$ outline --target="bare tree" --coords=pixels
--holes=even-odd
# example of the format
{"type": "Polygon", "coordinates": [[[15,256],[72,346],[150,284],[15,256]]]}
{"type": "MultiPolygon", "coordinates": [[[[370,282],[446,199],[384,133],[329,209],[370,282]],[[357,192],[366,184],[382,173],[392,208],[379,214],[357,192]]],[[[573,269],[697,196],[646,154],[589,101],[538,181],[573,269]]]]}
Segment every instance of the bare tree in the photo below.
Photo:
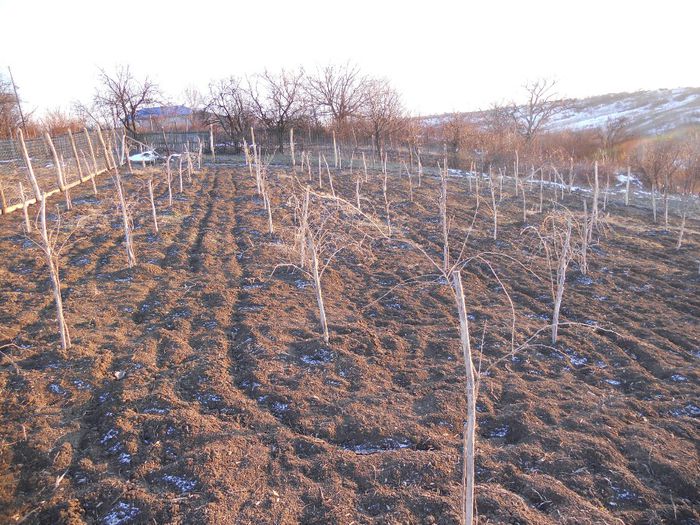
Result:
{"type": "Polygon", "coordinates": [[[325,342],[329,343],[329,335],[322,283],[323,275],[342,251],[369,254],[369,240],[373,238],[388,238],[387,232],[377,219],[362,211],[350,202],[339,197],[315,192],[308,187],[300,187],[293,199],[297,205],[295,213],[297,220],[294,233],[295,259],[299,260],[300,264],[290,263],[278,265],[273,272],[279,267],[292,267],[309,277],[312,281],[316,297],[322,334],[325,342]]]}
{"type": "Polygon", "coordinates": [[[609,117],[604,124],[598,131],[598,138],[600,142],[600,147],[602,155],[602,159],[604,162],[616,160],[618,155],[617,149],[623,142],[629,138],[629,129],[628,131],[629,122],[626,117],[619,117],[615,118],[609,117]]]}
{"type": "Polygon", "coordinates": [[[528,94],[528,98],[525,104],[521,105],[512,104],[509,109],[509,114],[515,125],[516,130],[525,140],[529,145],[538,134],[554,116],[566,109],[567,105],[559,96],[555,90],[556,80],[540,79],[534,81],[527,82],[524,87],[528,94]]]}
{"type": "Polygon", "coordinates": [[[186,87],[183,91],[183,97],[185,106],[191,110],[191,113],[187,124],[189,129],[201,130],[209,124],[208,115],[206,111],[207,101],[205,96],[193,85],[186,87]]]}
{"type": "Polygon", "coordinates": [[[55,108],[51,110],[48,110],[40,120],[40,125],[52,136],[68,133],[68,131],[75,132],[80,132],[83,128],[85,124],[84,120],[77,116],[67,114],[66,112],[59,108],[55,108]]]}
{"type": "Polygon", "coordinates": [[[8,138],[12,136],[14,132],[22,123],[22,116],[20,112],[20,107],[12,85],[11,80],[0,73],[0,138],[8,138]]]}
{"type": "Polygon", "coordinates": [[[261,122],[277,135],[278,145],[281,153],[284,149],[284,142],[289,130],[297,121],[302,120],[306,113],[306,106],[304,98],[303,86],[305,77],[303,69],[295,71],[283,70],[276,74],[266,71],[248,82],[248,90],[254,114],[261,122]]]}
{"type": "Polygon", "coordinates": [[[635,158],[638,168],[644,175],[648,183],[652,184],[652,194],[660,187],[663,188],[664,210],[665,225],[668,225],[668,197],[672,182],[673,176],[680,166],[679,160],[681,153],[681,148],[679,143],[670,139],[654,139],[639,146],[635,153],[635,158]]]}
{"type": "Polygon", "coordinates": [[[700,184],[700,138],[696,132],[689,136],[684,142],[681,149],[681,163],[682,169],[679,174],[679,184],[682,196],[680,205],[681,207],[681,222],[676,247],[677,250],[681,248],[686,224],[687,217],[691,203],[690,197],[697,189],[700,184]]]}
{"type": "Polygon", "coordinates": [[[253,123],[253,110],[250,98],[240,78],[232,76],[209,84],[209,94],[206,106],[206,110],[209,116],[210,122],[218,124],[232,140],[243,140],[253,123]]]}
{"type": "MultiPolygon", "coordinates": [[[[462,242],[454,244],[457,248],[451,255],[449,239],[450,235],[447,206],[447,192],[446,179],[447,167],[446,162],[442,165],[439,202],[440,223],[442,232],[442,259],[438,259],[420,246],[414,245],[436,269],[439,279],[435,282],[448,284],[454,296],[459,324],[460,340],[466,379],[465,391],[467,406],[466,420],[463,429],[463,464],[462,479],[463,485],[461,510],[463,525],[473,525],[475,521],[475,461],[476,439],[476,401],[478,393],[478,371],[475,367],[471,345],[471,339],[466,301],[462,278],[462,273],[469,264],[481,263],[487,266],[505,293],[513,311],[513,305],[508,294],[489,261],[485,258],[485,254],[479,253],[469,256],[468,244],[478,213],[478,204],[471,223],[466,230],[462,242]]],[[[515,336],[513,319],[512,350],[515,351],[514,342],[515,336]]]]}
{"type": "Polygon", "coordinates": [[[311,103],[318,107],[319,113],[330,118],[335,129],[342,130],[350,118],[358,116],[363,106],[367,93],[365,87],[368,78],[362,74],[358,66],[347,63],[339,66],[335,65],[328,65],[319,70],[316,74],[307,78],[306,87],[307,93],[311,103]]]}
{"type": "Polygon", "coordinates": [[[57,235],[60,229],[60,215],[57,224],[56,232],[50,233],[47,227],[46,212],[46,200],[45,196],[40,203],[41,242],[39,245],[44,253],[49,271],[52,287],[56,309],[56,314],[61,341],[61,346],[64,351],[71,347],[71,341],[67,324],[64,316],[59,273],[58,256],[60,254],[61,248],[56,249],[57,235]]]}
{"type": "Polygon", "coordinates": [[[546,261],[547,272],[549,277],[553,303],[551,340],[552,344],[556,344],[558,337],[558,331],[560,324],[560,314],[569,266],[572,261],[578,261],[579,267],[584,266],[587,272],[587,251],[591,241],[590,237],[593,224],[593,220],[585,210],[583,220],[579,220],[574,213],[565,208],[561,208],[553,211],[544,218],[539,228],[532,226],[525,228],[524,233],[532,232],[538,240],[543,250],[546,261]]]}
{"type": "Polygon", "coordinates": [[[106,113],[111,116],[132,134],[136,134],[136,122],[138,111],[143,108],[158,102],[160,95],[158,85],[146,77],[141,81],[136,79],[128,66],[118,66],[113,74],[109,74],[105,69],[100,69],[99,84],[93,99],[94,108],[101,110],[102,119],[106,113]]]}
{"type": "Polygon", "coordinates": [[[455,156],[464,147],[467,141],[468,127],[466,116],[462,113],[452,113],[442,122],[442,131],[444,140],[447,145],[449,145],[451,151],[455,156]]]}
{"type": "Polygon", "coordinates": [[[366,101],[364,107],[364,115],[374,139],[375,152],[378,156],[384,149],[384,143],[390,134],[399,130],[403,125],[404,110],[399,93],[394,89],[386,79],[372,79],[366,83],[366,101]]]}

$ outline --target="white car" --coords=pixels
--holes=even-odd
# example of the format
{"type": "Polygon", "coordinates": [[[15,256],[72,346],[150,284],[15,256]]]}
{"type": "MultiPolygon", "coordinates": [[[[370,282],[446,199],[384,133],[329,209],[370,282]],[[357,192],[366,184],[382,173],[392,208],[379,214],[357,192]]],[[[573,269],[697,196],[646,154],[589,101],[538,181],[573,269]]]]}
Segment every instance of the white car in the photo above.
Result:
{"type": "Polygon", "coordinates": [[[129,161],[134,162],[151,163],[155,164],[161,157],[159,154],[152,150],[148,150],[129,156],[129,161]]]}

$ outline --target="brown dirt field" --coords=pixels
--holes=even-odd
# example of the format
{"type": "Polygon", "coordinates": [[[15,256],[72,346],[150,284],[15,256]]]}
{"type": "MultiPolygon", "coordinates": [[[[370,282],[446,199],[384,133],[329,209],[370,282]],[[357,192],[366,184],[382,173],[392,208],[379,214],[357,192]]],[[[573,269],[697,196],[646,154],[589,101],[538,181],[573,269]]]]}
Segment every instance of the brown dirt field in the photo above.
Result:
{"type": "MultiPolygon", "coordinates": [[[[74,346],[61,356],[45,262],[20,230],[21,213],[0,219],[0,346],[5,345],[0,368],[0,523],[62,524],[207,523],[404,524],[459,523],[461,432],[464,415],[464,379],[454,302],[450,289],[440,282],[400,283],[432,271],[423,256],[399,238],[405,237],[438,254],[437,181],[426,177],[409,203],[407,178],[391,175],[389,186],[396,240],[375,242],[371,260],[342,251],[323,279],[332,340],[326,346],[320,336],[313,288],[300,273],[272,268],[290,259],[280,236],[268,237],[265,213],[247,169],[231,165],[205,168],[168,211],[166,198],[160,196],[161,234],[152,234],[148,206],[142,201],[134,214],[138,266],[127,270],[119,220],[113,201],[94,199],[87,184],[75,189],[73,210],[64,214],[66,224],[85,213],[92,215],[60,257],[63,294],[74,346]]],[[[463,275],[476,351],[482,353],[477,442],[477,505],[480,524],[700,524],[698,440],[700,328],[698,220],[691,220],[685,247],[675,251],[676,233],[651,224],[648,210],[610,205],[609,229],[594,249],[588,278],[570,269],[562,318],[582,324],[561,329],[561,342],[549,349],[546,333],[527,349],[510,356],[510,312],[507,301],[484,263],[469,264],[463,275]]],[[[490,259],[515,303],[518,344],[548,323],[552,304],[548,285],[498,254],[490,259]]],[[[491,216],[482,208],[468,250],[504,253],[540,270],[521,235],[521,202],[508,191],[503,200],[499,241],[490,240],[491,216]]],[[[475,205],[465,179],[451,178],[449,209],[457,226],[469,223],[475,205]]],[[[291,212],[284,206],[290,171],[272,167],[271,183],[277,227],[282,234],[291,212]]],[[[381,211],[381,181],[375,173],[361,191],[381,211]]],[[[353,201],[354,181],[346,171],[335,175],[336,191],[353,201]]],[[[127,193],[144,195],[139,175],[127,178],[127,193]]],[[[113,194],[109,179],[102,179],[100,197],[113,194]]]]}

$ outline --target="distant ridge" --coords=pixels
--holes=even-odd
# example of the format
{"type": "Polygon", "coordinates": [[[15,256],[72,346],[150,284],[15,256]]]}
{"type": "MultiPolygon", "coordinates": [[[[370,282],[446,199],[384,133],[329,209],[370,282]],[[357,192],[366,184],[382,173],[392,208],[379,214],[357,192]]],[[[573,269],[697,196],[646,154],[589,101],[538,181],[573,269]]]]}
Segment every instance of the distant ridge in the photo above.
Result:
{"type": "MultiPolygon", "coordinates": [[[[679,129],[694,126],[700,126],[700,88],[677,88],[608,94],[579,99],[569,99],[570,108],[554,117],[547,125],[547,129],[552,131],[575,130],[590,130],[603,127],[609,119],[626,118],[629,133],[639,136],[650,136],[672,132],[679,129]]],[[[476,123],[485,122],[491,110],[462,113],[467,120],[476,123]]],[[[452,114],[423,117],[424,122],[436,124],[449,118],[452,114]]]]}

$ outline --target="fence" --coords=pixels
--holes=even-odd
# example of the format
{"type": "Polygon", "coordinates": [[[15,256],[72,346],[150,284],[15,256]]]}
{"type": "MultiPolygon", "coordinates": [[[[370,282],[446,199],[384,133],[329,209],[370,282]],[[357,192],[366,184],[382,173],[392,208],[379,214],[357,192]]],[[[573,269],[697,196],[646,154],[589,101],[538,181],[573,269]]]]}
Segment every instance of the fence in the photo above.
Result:
{"type": "Polygon", "coordinates": [[[35,191],[30,183],[28,167],[23,150],[22,141],[26,149],[26,153],[38,183],[39,191],[49,196],[59,192],[67,191],[81,183],[89,181],[112,167],[110,160],[106,158],[109,151],[119,164],[125,162],[121,144],[123,133],[119,130],[89,130],[85,129],[81,132],[64,134],[52,137],[47,136],[23,140],[19,137],[0,141],[0,197],[1,213],[6,214],[36,202],[35,191]]]}
{"type": "Polygon", "coordinates": [[[139,142],[157,151],[161,154],[182,153],[186,151],[194,153],[198,152],[201,143],[203,152],[210,153],[210,135],[209,131],[186,132],[162,132],[137,133],[135,139],[139,142]]]}

